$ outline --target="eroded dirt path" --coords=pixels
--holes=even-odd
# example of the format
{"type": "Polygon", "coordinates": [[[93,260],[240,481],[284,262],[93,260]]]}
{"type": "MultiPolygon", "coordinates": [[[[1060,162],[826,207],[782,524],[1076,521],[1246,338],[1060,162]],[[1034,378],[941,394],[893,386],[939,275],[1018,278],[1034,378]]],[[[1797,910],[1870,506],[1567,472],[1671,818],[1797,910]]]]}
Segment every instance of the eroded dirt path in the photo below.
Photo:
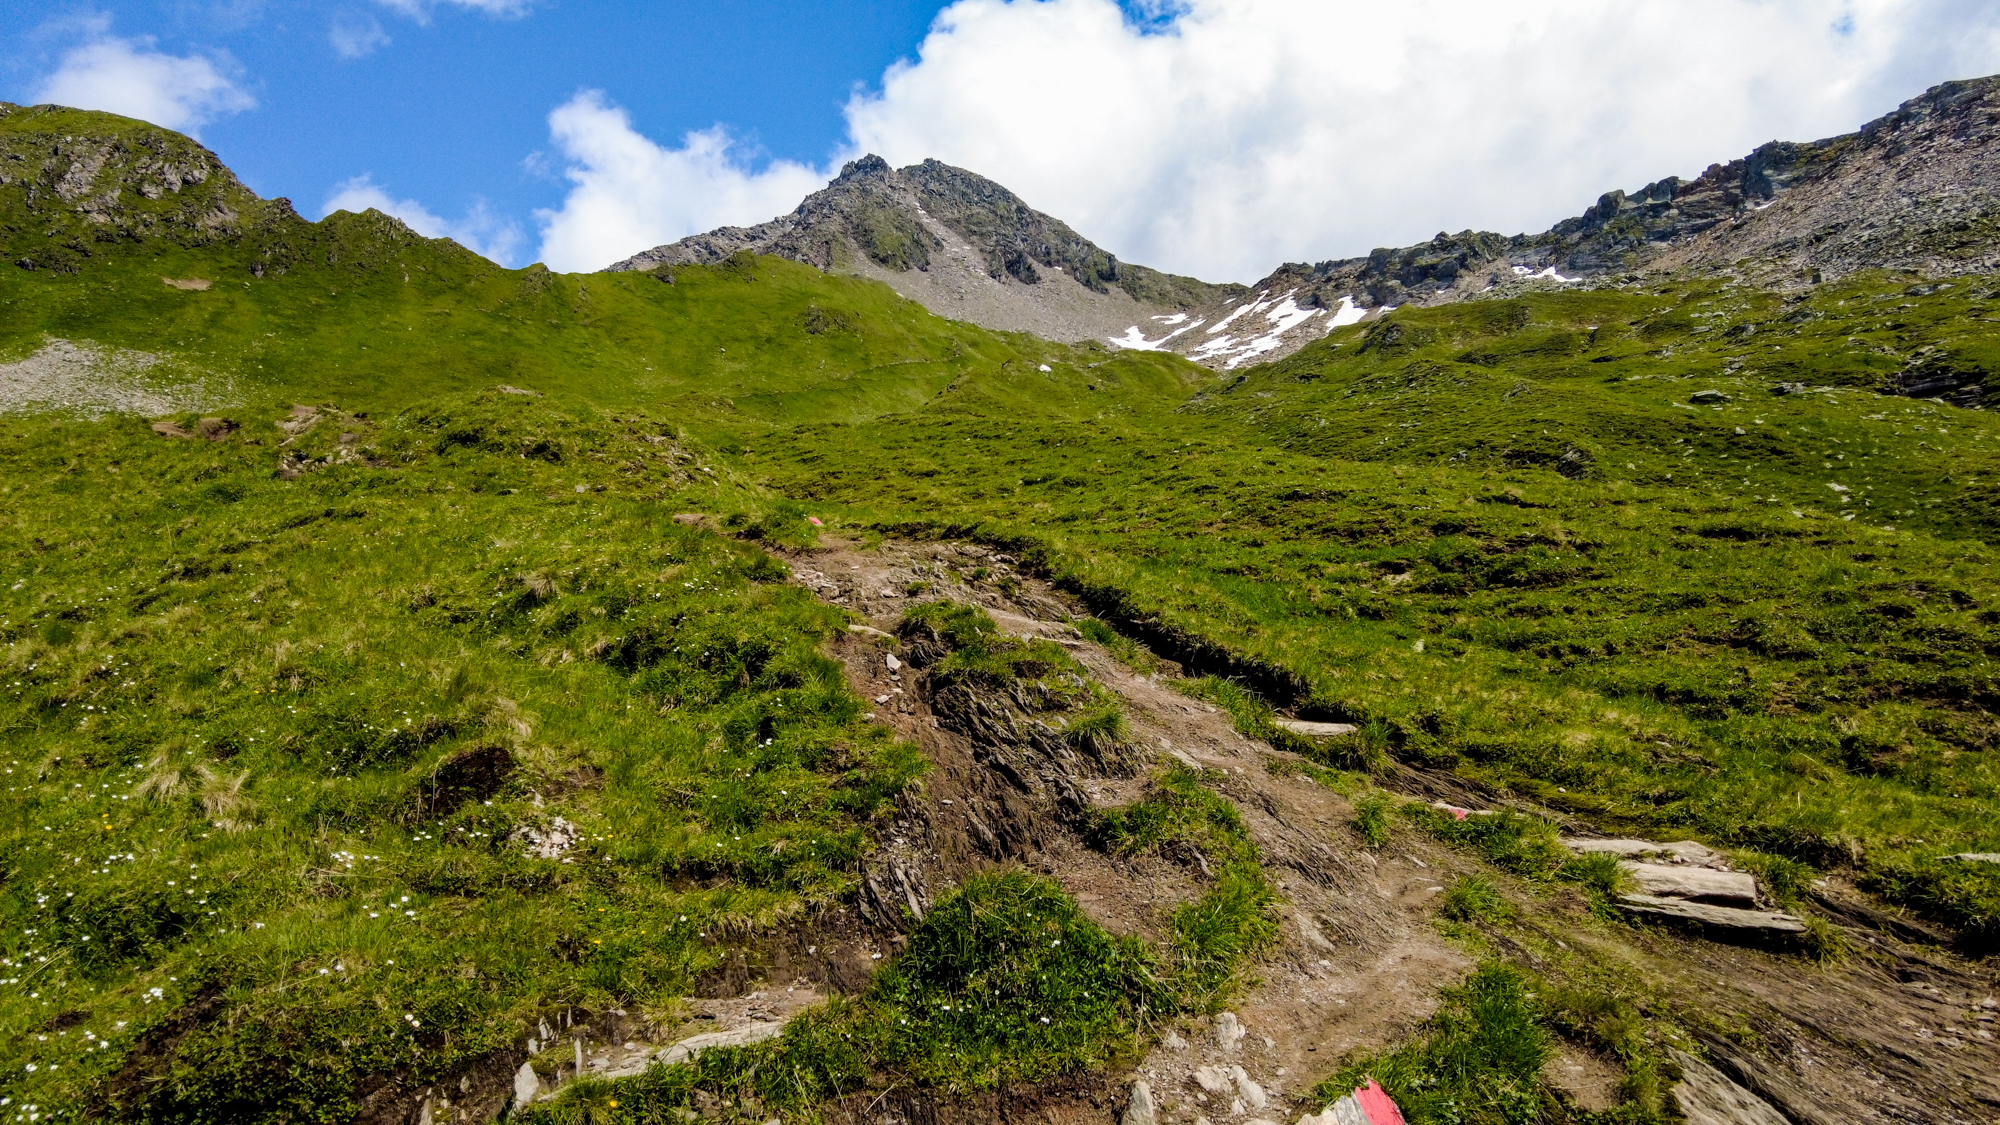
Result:
{"type": "MultiPolygon", "coordinates": [[[[1208,1023],[1177,1028],[1140,1065],[1169,1121],[1203,1114],[1217,1121],[1255,1115],[1284,1116],[1288,1098],[1311,1087],[1349,1050],[1384,1047],[1407,1035],[1434,1010],[1439,989],[1463,977],[1473,961],[1430,926],[1427,908],[1463,861],[1421,843],[1376,856],[1357,846],[1346,826],[1353,815],[1348,800],[1305,777],[1274,775],[1268,767],[1276,752],[1237,733],[1227,714],[1173,690],[1169,677],[1135,671],[1081,637],[1066,620],[1078,611],[1040,583],[1012,574],[1012,560],[972,545],[890,543],[871,550],[835,547],[792,555],[796,579],[886,634],[913,601],[946,597],[983,606],[1009,635],[1054,639],[1124,703],[1134,737],[1158,769],[1176,760],[1220,773],[1213,786],[1234,801],[1285,898],[1280,945],[1258,966],[1259,981],[1231,1005],[1244,1037],[1219,1037],[1208,1023]],[[1267,1095],[1265,1108],[1204,1091],[1191,1076],[1200,1066],[1241,1066],[1267,1095]],[[982,567],[990,579],[971,583],[965,576],[982,567]]],[[[938,725],[909,670],[891,672],[887,660],[894,647],[858,632],[837,648],[858,691],[877,703],[877,718],[923,748],[938,767],[925,789],[928,816],[902,819],[888,847],[920,900],[983,865],[1017,861],[1056,877],[1091,916],[1112,931],[1160,941],[1173,908],[1203,893],[1197,874],[1161,860],[1119,861],[1089,848],[1047,816],[1008,807],[1029,801],[978,765],[978,753],[960,736],[938,725]],[[935,856],[921,878],[913,869],[935,856]]],[[[1137,776],[1088,778],[1081,784],[1095,808],[1126,804],[1141,795],[1148,770],[1137,776]]],[[[884,890],[890,899],[905,899],[901,886],[884,890]]]]}
{"type": "MultiPolygon", "coordinates": [[[[1433,899],[1460,874],[1482,873],[1531,906],[1531,916],[1500,944],[1504,956],[1548,974],[1584,976],[1690,1025],[1722,1030],[1707,1040],[1710,1057],[1746,1059],[1731,1077],[1762,1092],[1796,1125],[1870,1121],[1970,1125],[2000,1121],[2000,1052],[1995,966],[1906,945],[1887,933],[1849,931],[1859,952],[1843,965],[1821,969],[1794,955],[1723,945],[1675,931],[1610,925],[1591,918],[1580,894],[1520,884],[1469,858],[1403,831],[1383,850],[1367,850],[1351,830],[1351,802],[1304,776],[1272,772],[1269,763],[1290,757],[1236,733],[1227,715],[1172,689],[1172,670],[1134,670],[1082,638],[1068,622],[1083,609],[1015,568],[1014,560],[979,544],[889,542],[870,548],[835,543],[790,555],[796,580],[865,621],[835,647],[856,689],[876,702],[876,718],[925,750],[936,769],[905,804],[868,892],[885,920],[897,904],[921,911],[933,897],[980,867],[1015,862],[1057,877],[1090,915],[1112,931],[1162,941],[1172,908],[1201,894],[1199,874],[1160,859],[1116,860],[1089,847],[1041,799],[1011,782],[965,737],[941,726],[910,668],[891,669],[888,634],[911,603],[940,596],[983,606],[1009,634],[1056,640],[1122,701],[1147,762],[1137,775],[1077,778],[1092,807],[1107,808],[1138,797],[1148,771],[1177,761],[1210,769],[1211,786],[1235,802],[1285,898],[1281,942],[1257,967],[1258,980],[1232,1003],[1241,1038],[1191,1020],[1168,1030],[1132,1073],[1035,1092],[1021,1101],[982,1099],[953,1111],[933,1103],[914,1115],[943,1120],[1112,1121],[1122,1105],[1117,1093],[1141,1076],[1152,1086],[1162,1122],[1292,1120],[1308,1106],[1300,1097],[1350,1053],[1390,1047],[1434,1012],[1439,990],[1462,979],[1475,959],[1435,928],[1433,899]],[[1196,1069],[1241,1066],[1268,1101],[1202,1089],[1196,1069]]],[[[1610,1056],[1565,1043],[1544,1073],[1584,1109],[1612,1106],[1623,1071],[1610,1056]]],[[[875,1107],[869,1122],[905,1120],[892,1105],[875,1107]]]]}

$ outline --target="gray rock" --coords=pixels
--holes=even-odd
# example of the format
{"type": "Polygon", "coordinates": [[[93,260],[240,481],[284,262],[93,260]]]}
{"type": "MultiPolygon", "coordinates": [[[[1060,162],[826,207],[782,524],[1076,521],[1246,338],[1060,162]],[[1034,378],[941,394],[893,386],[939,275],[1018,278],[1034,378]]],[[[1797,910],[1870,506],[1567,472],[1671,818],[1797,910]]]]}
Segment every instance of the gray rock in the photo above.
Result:
{"type": "Polygon", "coordinates": [[[1357,733],[1358,727],[1352,724],[1297,720],[1280,718],[1275,721],[1275,725],[1290,732],[1309,738],[1328,738],[1344,737],[1357,733]]]}
{"type": "Polygon", "coordinates": [[[1619,866],[1630,875],[1643,894],[1752,909],[1758,905],[1756,880],[1749,873],[1727,872],[1699,866],[1655,864],[1625,860],[1619,866]]]}
{"type": "Polygon", "coordinates": [[[1630,859],[1652,856],[1668,856],[1690,863],[1707,866],[1721,863],[1725,859],[1721,854],[1694,841],[1683,841],[1663,843],[1632,839],[1586,839],[1566,838],[1561,841],[1565,847],[1580,854],[1607,853],[1630,859]]]}
{"type": "Polygon", "coordinates": [[[1791,1125],[1787,1118],[1762,1099],[1739,1086],[1708,1064],[1683,1053],[1670,1049],[1669,1053],[1682,1070],[1684,1079],[1673,1088],[1672,1095],[1689,1125],[1791,1125]]]}
{"type": "Polygon", "coordinates": [[[1217,1015],[1214,1032],[1217,1043],[1224,1051],[1234,1050],[1247,1033],[1235,1013],[1226,1011],[1217,1015]]]}
{"type": "Polygon", "coordinates": [[[1229,1072],[1238,1094],[1246,1105],[1252,1109],[1263,1109],[1267,1104],[1268,1096],[1261,1086],[1253,1080],[1241,1065],[1229,1067],[1229,1072]]]}
{"type": "Polygon", "coordinates": [[[1697,405],[1720,404],[1732,401],[1730,396],[1718,390],[1708,389],[1694,392],[1689,397],[1689,402],[1697,405]]]}
{"type": "Polygon", "coordinates": [[[1810,389],[1806,384],[1795,382],[1784,382],[1774,385],[1771,389],[1771,393],[1778,396],[1783,396],[1807,393],[1810,389]]]}
{"type": "Polygon", "coordinates": [[[1797,917],[1780,912],[1751,910],[1693,902],[1680,899],[1638,894],[1619,896],[1620,905],[1634,913],[1697,922],[1714,927],[1751,932],[1786,933],[1803,933],[1806,927],[1797,917]]]}
{"type": "Polygon", "coordinates": [[[1121,1119],[1121,1125],[1157,1125],[1157,1109],[1148,1083],[1141,1079],[1134,1082],[1128,1107],[1121,1119]]]}
{"type": "Polygon", "coordinates": [[[1234,1085],[1234,1078],[1229,1069],[1221,1066],[1203,1066],[1195,1069],[1192,1074],[1193,1079],[1202,1090],[1213,1095],[1230,1093],[1234,1085]]]}
{"type": "Polygon", "coordinates": [[[517,831],[516,837],[526,842],[528,854],[536,858],[553,860],[562,858],[575,844],[580,836],[578,829],[563,817],[554,817],[547,829],[527,824],[517,831]]]}
{"type": "Polygon", "coordinates": [[[2000,853],[1961,853],[1948,857],[1953,860],[1963,862],[1973,862],[1995,864],[2000,864],[2000,853]]]}
{"type": "Polygon", "coordinates": [[[783,1020],[751,1023],[742,1027],[702,1034],[677,1041],[653,1053],[642,1051],[611,1063],[599,1076],[606,1079],[632,1077],[644,1072],[654,1060],[667,1066],[688,1061],[710,1048],[747,1046],[774,1038],[781,1034],[789,1021],[789,1017],[783,1020]]]}
{"type": "Polygon", "coordinates": [[[531,1104],[541,1091],[541,1081],[531,1062],[524,1062],[514,1077],[513,1088],[513,1109],[518,1110],[531,1104]]]}

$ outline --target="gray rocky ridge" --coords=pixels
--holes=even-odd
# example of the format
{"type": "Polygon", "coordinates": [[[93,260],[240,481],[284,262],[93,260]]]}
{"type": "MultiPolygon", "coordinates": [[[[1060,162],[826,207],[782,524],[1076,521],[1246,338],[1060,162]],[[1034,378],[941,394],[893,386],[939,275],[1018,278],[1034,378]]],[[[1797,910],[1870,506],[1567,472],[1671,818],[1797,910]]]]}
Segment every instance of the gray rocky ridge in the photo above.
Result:
{"type": "Polygon", "coordinates": [[[1407,247],[1376,249],[1364,257],[1283,265],[1254,286],[1214,285],[1126,263],[985,177],[932,160],[898,170],[873,155],[858,161],[790,214],[753,228],[724,228],[647,251],[610,268],[627,271],[715,261],[741,250],[780,255],[834,272],[877,278],[943,316],[1063,340],[1089,339],[1121,348],[1170,351],[1222,370],[1283,357],[1340,326],[1377,318],[1391,309],[1681,270],[1727,271],[1764,285],[1806,285],[1866,269],[1896,269],[1937,277],[2000,269],[2000,76],[1941,84],[1852,133],[1813,142],[1769,142],[1741,159],[1713,165],[1692,180],[1669,176],[1631,192],[1611,190],[1580,214],[1533,236],[1466,230],[1407,247]]]}

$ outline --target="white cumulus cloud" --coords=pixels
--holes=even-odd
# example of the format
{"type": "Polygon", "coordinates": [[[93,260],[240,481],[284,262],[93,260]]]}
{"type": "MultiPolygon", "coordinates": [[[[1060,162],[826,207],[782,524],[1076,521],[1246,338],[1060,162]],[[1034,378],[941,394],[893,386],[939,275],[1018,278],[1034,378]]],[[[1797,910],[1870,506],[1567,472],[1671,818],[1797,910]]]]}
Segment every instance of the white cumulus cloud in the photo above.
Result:
{"type": "Polygon", "coordinates": [[[396,199],[366,174],[338,184],[322,206],[322,217],[337,211],[361,212],[371,208],[398,218],[418,233],[430,238],[446,237],[497,263],[511,265],[523,241],[522,231],[517,224],[495,213],[482,201],[477,201],[463,218],[456,220],[441,218],[415,199],[396,199]]]}
{"type": "Polygon", "coordinates": [[[798,163],[775,160],[758,169],[725,130],[718,128],[686,134],[678,147],[663,146],[638,133],[624,110],[609,103],[599,91],[584,91],[550,114],[551,136],[565,164],[563,173],[572,185],[560,209],[536,211],[542,235],[541,258],[550,268],[565,271],[595,270],[645,249],[719,226],[752,224],[792,210],[803,196],[825,185],[829,175],[798,163]]]}
{"type": "Polygon", "coordinates": [[[35,92],[35,101],[109,112],[144,120],[163,127],[193,133],[210,120],[256,107],[255,99],[237,85],[225,71],[228,62],[197,56],[177,56],[158,51],[150,38],[120,38],[101,33],[105,24],[97,22],[98,35],[65,53],[57,70],[35,92]]]}
{"type": "Polygon", "coordinates": [[[1772,139],[1808,140],[1850,130],[1935,82],[2000,71],[2000,5],[1966,0],[1597,0],[1195,0],[1151,7],[1174,17],[1134,24],[1112,0],[962,0],[940,13],[914,59],[898,64],[848,106],[851,151],[876,151],[898,166],[932,156],[994,178],[1127,259],[1218,280],[1255,280],[1281,261],[1351,256],[1427,238],[1441,227],[1534,232],[1583,209],[1603,191],[1701,171],[1772,139]]]}

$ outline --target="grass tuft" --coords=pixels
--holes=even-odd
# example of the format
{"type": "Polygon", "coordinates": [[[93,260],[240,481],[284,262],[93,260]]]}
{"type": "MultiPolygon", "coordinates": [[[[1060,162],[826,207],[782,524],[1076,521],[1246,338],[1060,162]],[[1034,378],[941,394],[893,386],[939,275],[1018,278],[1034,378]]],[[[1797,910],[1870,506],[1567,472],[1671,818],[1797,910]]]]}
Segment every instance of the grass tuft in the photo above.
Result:
{"type": "Polygon", "coordinates": [[[1480,876],[1468,875],[1455,880],[1439,900],[1440,913],[1450,920],[1466,923],[1502,924],[1513,919],[1514,910],[1491,881],[1480,876]]]}

